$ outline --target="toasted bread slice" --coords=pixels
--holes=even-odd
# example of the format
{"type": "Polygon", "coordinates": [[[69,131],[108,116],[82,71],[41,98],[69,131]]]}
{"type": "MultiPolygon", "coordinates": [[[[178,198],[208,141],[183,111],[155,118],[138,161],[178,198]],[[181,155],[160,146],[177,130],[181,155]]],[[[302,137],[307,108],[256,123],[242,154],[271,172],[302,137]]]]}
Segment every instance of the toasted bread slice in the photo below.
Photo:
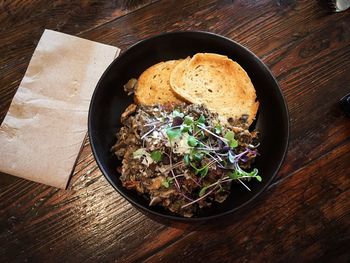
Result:
{"type": "Polygon", "coordinates": [[[203,104],[210,110],[217,113],[226,120],[232,119],[236,120],[244,115],[248,116],[247,121],[250,126],[255,118],[259,105],[256,99],[256,93],[253,85],[248,75],[242,67],[237,63],[225,56],[209,53],[198,53],[191,58],[188,58],[179,63],[173,70],[170,77],[170,83],[173,91],[187,101],[192,103],[203,104]]]}
{"type": "Polygon", "coordinates": [[[161,62],[154,65],[150,67],[142,73],[138,80],[137,85],[135,91],[135,95],[134,99],[137,104],[142,105],[149,105],[162,104],[173,103],[177,104],[183,102],[183,99],[177,97],[176,93],[173,92],[170,86],[170,74],[174,67],[182,60],[171,60],[169,61],[161,62]]]}

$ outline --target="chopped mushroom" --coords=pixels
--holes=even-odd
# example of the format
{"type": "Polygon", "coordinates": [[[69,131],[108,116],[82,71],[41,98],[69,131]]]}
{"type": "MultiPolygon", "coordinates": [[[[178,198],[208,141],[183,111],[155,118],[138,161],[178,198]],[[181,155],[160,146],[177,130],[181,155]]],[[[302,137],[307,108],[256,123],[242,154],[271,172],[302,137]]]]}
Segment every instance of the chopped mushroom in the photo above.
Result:
{"type": "Polygon", "coordinates": [[[129,80],[124,86],[124,91],[128,93],[127,94],[128,96],[134,93],[134,91],[137,85],[137,79],[133,78],[129,80]]]}
{"type": "MultiPolygon", "coordinates": [[[[222,124],[218,115],[211,112],[202,105],[190,104],[151,106],[138,106],[131,104],[122,115],[121,119],[123,126],[117,134],[118,141],[111,149],[118,158],[123,160],[120,179],[124,187],[142,194],[149,202],[150,206],[161,206],[173,213],[186,217],[190,217],[196,215],[200,209],[211,206],[215,203],[221,203],[225,201],[230,193],[232,183],[236,177],[242,179],[236,183],[253,178],[261,180],[255,169],[249,173],[242,169],[250,169],[257,154],[256,144],[258,146],[257,131],[250,132],[247,128],[243,118],[231,121],[236,125],[228,124],[222,124]]],[[[248,187],[245,182],[243,187],[248,187]]]]}
{"type": "Polygon", "coordinates": [[[121,122],[123,122],[132,114],[136,111],[137,107],[137,105],[135,104],[130,104],[122,114],[121,117],[121,122]]]}

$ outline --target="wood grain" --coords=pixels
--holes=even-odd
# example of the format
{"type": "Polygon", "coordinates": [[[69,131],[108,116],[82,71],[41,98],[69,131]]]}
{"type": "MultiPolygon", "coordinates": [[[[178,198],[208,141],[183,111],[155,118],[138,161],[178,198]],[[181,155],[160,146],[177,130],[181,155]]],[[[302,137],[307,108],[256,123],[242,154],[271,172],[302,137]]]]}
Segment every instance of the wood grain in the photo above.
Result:
{"type": "Polygon", "coordinates": [[[1,81],[2,87],[0,91],[0,124],[10,104],[10,102],[25,72],[32,54],[37,44],[44,29],[50,29],[66,33],[75,35],[93,28],[97,28],[102,25],[130,13],[135,12],[140,9],[157,1],[158,0],[137,0],[129,1],[125,0],[101,1],[79,1],[81,0],[67,1],[45,0],[33,1],[14,0],[12,1],[0,1],[0,32],[2,45],[0,45],[0,61],[1,81]]]}
{"type": "Polygon", "coordinates": [[[145,262],[190,262],[197,261],[216,262],[219,258],[221,262],[232,262],[233,257],[236,262],[270,262],[294,262],[298,260],[319,262],[346,262],[350,259],[347,245],[350,241],[349,229],[350,225],[350,201],[349,197],[350,179],[350,167],[348,163],[350,156],[350,148],[348,142],[318,159],[314,161],[308,166],[290,175],[290,177],[279,184],[271,187],[266,195],[242,214],[228,217],[210,225],[201,227],[150,258],[145,262]]]}
{"type": "Polygon", "coordinates": [[[73,28],[79,32],[96,27],[144,6],[155,1],[137,0],[99,1],[75,0],[67,2],[68,1],[39,0],[33,1],[14,0],[10,1],[2,1],[0,7],[0,32],[8,30],[21,24],[27,24],[37,20],[53,25],[54,23],[57,30],[67,28],[73,28]]]}
{"type": "Polygon", "coordinates": [[[158,261],[189,260],[256,261],[270,261],[274,262],[299,259],[341,262],[349,259],[349,252],[344,248],[349,239],[349,217],[350,205],[346,195],[349,189],[349,175],[350,123],[338,107],[338,99],[349,91],[350,37],[348,13],[331,14],[321,7],[317,1],[268,0],[230,1],[182,1],[164,1],[143,6],[128,14],[119,6],[111,7],[116,1],[105,2],[28,1],[26,5],[21,5],[22,1],[7,1],[7,7],[12,12],[0,15],[2,40],[5,45],[0,46],[0,116],[4,116],[5,112],[24,73],[37,41],[45,27],[61,31],[104,43],[118,46],[123,50],[138,40],[163,32],[182,30],[205,30],[224,35],[248,47],[270,67],[279,81],[288,103],[291,121],[291,139],[287,158],[272,187],[252,207],[209,226],[191,225],[154,220],[142,214],[125,201],[104,179],[93,158],[88,140],[85,144],[67,192],[5,175],[0,176],[0,242],[5,245],[0,247],[0,262],[57,262],[96,261],[109,262],[158,261]],[[57,8],[52,8],[50,3],[55,3],[57,8]],[[36,15],[29,15],[35,9],[36,15]]]}
{"type": "Polygon", "coordinates": [[[192,229],[192,226],[183,225],[178,223],[169,228],[148,218],[135,209],[116,193],[102,176],[93,159],[90,148],[86,147],[83,151],[77,167],[81,176],[74,175],[70,183],[69,189],[65,191],[19,179],[6,186],[2,186],[0,198],[2,200],[0,208],[1,214],[1,240],[7,244],[6,249],[2,246],[1,257],[8,263],[15,259],[19,261],[41,261],[50,262],[53,255],[63,261],[90,260],[106,260],[110,257],[115,258],[121,258],[151,251],[156,247],[162,246],[165,242],[182,233],[184,229],[192,229]],[[145,239],[153,242],[145,244],[145,239]],[[128,253],[133,250],[133,254],[128,253]]]}

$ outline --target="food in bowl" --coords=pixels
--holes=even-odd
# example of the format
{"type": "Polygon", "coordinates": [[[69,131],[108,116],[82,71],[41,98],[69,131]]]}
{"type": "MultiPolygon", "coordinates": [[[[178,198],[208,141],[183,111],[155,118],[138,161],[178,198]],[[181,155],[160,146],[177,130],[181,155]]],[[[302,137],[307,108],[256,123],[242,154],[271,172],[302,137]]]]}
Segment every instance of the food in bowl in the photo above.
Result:
{"type": "Polygon", "coordinates": [[[138,80],[132,80],[124,87],[130,92],[134,87],[136,104],[130,104],[121,117],[122,127],[117,135],[117,141],[112,150],[118,158],[122,160],[122,166],[118,168],[121,174],[120,179],[125,188],[138,192],[148,200],[150,206],[159,205],[176,214],[186,217],[195,216],[202,208],[212,206],[214,202],[221,203],[229,196],[232,183],[239,183],[249,190],[248,182],[252,179],[262,180],[253,164],[258,152],[258,131],[248,131],[255,117],[258,107],[255,90],[246,72],[236,63],[224,56],[216,54],[198,53],[191,58],[162,62],[151,67],[141,74],[138,80]]]}

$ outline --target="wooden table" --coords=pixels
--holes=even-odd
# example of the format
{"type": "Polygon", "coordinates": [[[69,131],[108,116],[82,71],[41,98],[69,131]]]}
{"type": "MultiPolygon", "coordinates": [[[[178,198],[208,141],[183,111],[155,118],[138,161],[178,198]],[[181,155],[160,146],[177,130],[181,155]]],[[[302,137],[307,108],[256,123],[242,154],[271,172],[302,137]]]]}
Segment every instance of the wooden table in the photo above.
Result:
{"type": "Polygon", "coordinates": [[[289,150],[283,166],[269,189],[250,206],[243,211],[207,224],[164,223],[145,216],[123,199],[108,183],[99,170],[93,158],[87,139],[67,191],[61,190],[2,174],[0,178],[0,244],[0,262],[138,262],[142,261],[191,262],[290,262],[300,261],[331,262],[350,262],[350,119],[345,116],[339,107],[338,100],[350,91],[350,11],[330,14],[321,1],[267,0],[202,1],[188,0],[166,1],[141,1],[137,7],[132,1],[128,1],[128,6],[117,1],[69,1],[41,0],[31,1],[0,1],[0,29],[1,33],[0,58],[0,115],[2,120],[28,65],[31,56],[44,29],[48,28],[119,47],[124,50],[137,41],[162,32],[181,30],[201,30],[214,32],[228,37],[248,47],[269,66],[277,78],[285,95],[290,113],[291,134],[289,150]]]}

